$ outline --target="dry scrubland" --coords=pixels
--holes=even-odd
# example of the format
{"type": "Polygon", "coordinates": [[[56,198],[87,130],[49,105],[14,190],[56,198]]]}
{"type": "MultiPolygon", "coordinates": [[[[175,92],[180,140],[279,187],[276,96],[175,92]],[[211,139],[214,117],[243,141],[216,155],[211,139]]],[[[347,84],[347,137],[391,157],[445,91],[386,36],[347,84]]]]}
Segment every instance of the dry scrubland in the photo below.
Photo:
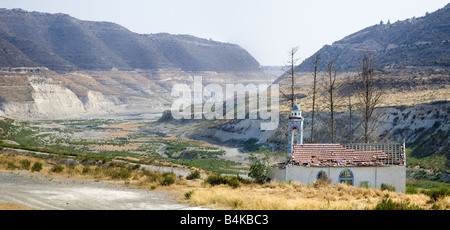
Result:
{"type": "MultiPolygon", "coordinates": [[[[450,197],[446,196],[433,201],[429,196],[422,194],[405,194],[379,190],[372,188],[361,188],[340,184],[334,185],[323,182],[310,185],[301,185],[296,183],[272,182],[261,185],[249,182],[244,182],[235,187],[224,184],[213,186],[202,179],[194,179],[190,180],[173,174],[153,172],[143,168],[129,165],[85,166],[81,165],[63,166],[57,164],[55,159],[40,159],[33,157],[3,151],[0,156],[0,170],[33,170],[34,163],[38,162],[42,164],[42,169],[34,172],[57,177],[76,179],[92,179],[110,181],[116,183],[122,183],[126,186],[143,189],[166,191],[174,193],[182,203],[224,210],[236,209],[241,210],[364,210],[374,209],[380,202],[389,201],[400,205],[404,208],[423,209],[441,209],[448,210],[450,206],[450,197]]],[[[27,207],[22,207],[15,204],[0,204],[0,209],[27,209],[27,207]]]]}
{"type": "MultiPolygon", "coordinates": [[[[401,74],[395,73],[389,74],[377,74],[376,76],[383,79],[383,97],[378,107],[405,106],[411,106],[424,103],[429,103],[437,101],[447,101],[450,97],[450,92],[449,88],[448,75],[442,74],[429,74],[405,73],[401,74]]],[[[298,103],[304,112],[308,112],[312,111],[312,95],[313,77],[312,73],[307,73],[303,72],[298,74],[295,81],[295,91],[298,97],[298,103]]],[[[347,77],[351,77],[352,84],[358,81],[354,78],[359,73],[353,72],[346,73],[337,73],[338,84],[346,85],[347,77]]],[[[280,111],[287,112],[291,111],[290,103],[280,92],[280,111]]],[[[286,77],[279,82],[280,86],[280,90],[288,94],[290,93],[290,78],[286,77]]],[[[323,72],[318,72],[317,85],[319,91],[323,89],[322,82],[323,72]]],[[[348,98],[337,95],[340,104],[346,105],[348,98]]],[[[323,99],[317,98],[317,102],[320,110],[329,110],[321,105],[323,99]]],[[[347,111],[347,106],[336,106],[336,111],[340,112],[347,111]]],[[[351,99],[354,104],[359,102],[357,95],[355,93],[351,99]]],[[[317,96],[320,97],[320,91],[317,96]]]]}
{"type": "MultiPolygon", "coordinates": [[[[383,191],[372,188],[359,188],[342,184],[335,185],[331,184],[326,184],[303,185],[295,183],[284,183],[272,182],[263,185],[255,184],[241,186],[237,188],[232,188],[226,185],[212,186],[203,186],[189,191],[190,195],[188,199],[191,204],[211,207],[215,209],[261,210],[373,210],[381,201],[390,199],[394,202],[406,206],[418,209],[432,209],[433,204],[428,196],[421,194],[407,195],[399,193],[383,191]]],[[[438,201],[435,205],[440,205],[440,208],[447,209],[450,207],[450,199],[447,197],[438,201]]]]}

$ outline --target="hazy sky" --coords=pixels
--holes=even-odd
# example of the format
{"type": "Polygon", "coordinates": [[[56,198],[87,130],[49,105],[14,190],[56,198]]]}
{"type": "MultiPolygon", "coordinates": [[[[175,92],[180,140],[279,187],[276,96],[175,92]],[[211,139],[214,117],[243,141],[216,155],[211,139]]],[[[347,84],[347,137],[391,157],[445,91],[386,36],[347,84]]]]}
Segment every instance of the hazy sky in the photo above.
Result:
{"type": "Polygon", "coordinates": [[[120,1],[112,0],[0,0],[0,8],[21,8],[28,11],[36,11],[52,13],[65,13],[82,20],[103,21],[114,22],[123,26],[134,32],[144,34],[165,32],[175,34],[189,34],[199,37],[238,44],[249,52],[263,65],[282,65],[287,62],[289,48],[299,46],[298,58],[304,59],[310,56],[324,45],[329,44],[364,28],[379,23],[382,19],[385,23],[389,20],[393,23],[398,20],[404,20],[408,18],[424,16],[426,12],[432,12],[446,5],[450,0],[378,0],[374,1],[360,0],[312,0],[308,1],[300,0],[124,0],[120,1]]]}

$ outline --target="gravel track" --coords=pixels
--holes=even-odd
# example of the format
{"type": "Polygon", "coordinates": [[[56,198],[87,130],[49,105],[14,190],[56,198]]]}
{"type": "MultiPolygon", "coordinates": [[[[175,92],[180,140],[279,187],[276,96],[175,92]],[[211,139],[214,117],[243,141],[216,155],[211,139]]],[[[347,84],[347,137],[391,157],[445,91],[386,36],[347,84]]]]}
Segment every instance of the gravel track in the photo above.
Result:
{"type": "Polygon", "coordinates": [[[167,192],[155,191],[127,188],[122,185],[104,182],[97,182],[93,180],[84,180],[56,178],[40,174],[16,170],[18,171],[0,171],[0,203],[14,203],[33,208],[45,210],[197,210],[202,208],[179,203],[167,192]]]}

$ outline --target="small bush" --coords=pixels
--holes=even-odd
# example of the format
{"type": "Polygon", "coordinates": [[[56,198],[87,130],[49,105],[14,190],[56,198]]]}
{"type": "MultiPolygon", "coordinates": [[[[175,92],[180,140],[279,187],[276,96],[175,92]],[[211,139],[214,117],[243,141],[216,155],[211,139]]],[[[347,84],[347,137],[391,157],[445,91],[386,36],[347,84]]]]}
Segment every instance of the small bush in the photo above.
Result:
{"type": "Polygon", "coordinates": [[[12,170],[14,170],[18,168],[14,162],[10,161],[8,161],[7,164],[7,169],[12,170]]]}
{"type": "Polygon", "coordinates": [[[90,166],[86,165],[88,166],[84,166],[82,170],[82,174],[87,174],[91,172],[91,170],[90,166]]]}
{"type": "Polygon", "coordinates": [[[168,186],[175,183],[176,179],[176,177],[174,173],[173,172],[167,173],[169,172],[166,172],[162,174],[162,181],[160,181],[160,184],[164,186],[168,186]]]}
{"type": "Polygon", "coordinates": [[[236,209],[240,207],[241,205],[242,207],[243,201],[241,200],[235,200],[233,203],[233,209],[236,209]]]}
{"type": "Polygon", "coordinates": [[[239,179],[235,176],[231,177],[226,177],[226,185],[227,183],[230,187],[235,188],[239,187],[240,185],[240,183],[239,179]]]}
{"type": "Polygon", "coordinates": [[[395,192],[395,187],[393,186],[382,183],[381,186],[381,190],[385,190],[395,192]]]}
{"type": "Polygon", "coordinates": [[[374,209],[377,210],[421,210],[423,209],[418,206],[414,205],[409,205],[409,202],[405,201],[400,202],[396,202],[391,199],[390,199],[388,194],[386,194],[386,196],[378,203],[374,209]]]}
{"type": "MultiPolygon", "coordinates": [[[[323,179],[318,179],[318,180],[314,182],[313,186],[316,188],[317,188],[330,185],[331,182],[329,181],[332,181],[326,178],[321,178],[323,179]]],[[[292,181],[289,181],[289,185],[291,182],[292,181]]]]}
{"type": "Polygon", "coordinates": [[[139,164],[134,164],[131,168],[132,170],[136,170],[140,169],[141,165],[139,164]]]}
{"type": "Polygon", "coordinates": [[[226,184],[230,186],[231,187],[235,188],[239,187],[242,180],[243,180],[241,177],[237,176],[222,176],[219,174],[211,174],[213,175],[209,175],[205,181],[207,183],[211,184],[212,186],[222,184],[226,184]]]}
{"type": "Polygon", "coordinates": [[[23,160],[20,161],[20,162],[22,169],[29,170],[30,166],[31,166],[31,162],[29,160],[25,159],[23,160]]]}
{"type": "Polygon", "coordinates": [[[427,190],[423,191],[422,193],[430,197],[433,201],[437,201],[439,198],[447,196],[450,196],[450,189],[445,187],[441,187],[439,188],[434,188],[427,190]]]}
{"type": "Polygon", "coordinates": [[[131,176],[132,170],[131,168],[113,168],[109,170],[108,171],[107,175],[111,176],[112,179],[127,179],[131,176]]]}
{"type": "Polygon", "coordinates": [[[208,183],[213,186],[215,185],[226,184],[226,181],[224,177],[223,177],[219,174],[213,174],[209,175],[205,181],[207,183],[208,183]]]}
{"type": "Polygon", "coordinates": [[[37,172],[41,171],[43,167],[42,165],[43,164],[39,162],[35,162],[32,167],[31,170],[33,172],[37,171],[37,172]]]}
{"type": "Polygon", "coordinates": [[[194,192],[194,190],[191,190],[187,192],[184,194],[185,199],[189,200],[192,196],[194,192]]]}
{"type": "Polygon", "coordinates": [[[406,189],[406,194],[417,194],[418,192],[418,191],[417,187],[413,186],[407,186],[406,189]]]}
{"type": "Polygon", "coordinates": [[[190,173],[190,174],[186,176],[186,179],[191,180],[195,179],[199,179],[200,177],[200,171],[198,170],[196,170],[190,173]]]}
{"type": "Polygon", "coordinates": [[[67,166],[70,170],[74,170],[76,168],[76,164],[72,163],[68,164],[67,166]]]}
{"type": "Polygon", "coordinates": [[[146,169],[143,169],[142,172],[143,175],[147,177],[147,181],[150,182],[158,182],[162,180],[162,175],[159,173],[154,172],[146,169]]]}
{"type": "Polygon", "coordinates": [[[166,186],[173,184],[176,182],[176,177],[175,173],[171,172],[166,172],[162,173],[151,171],[146,169],[142,169],[142,173],[145,177],[146,176],[148,182],[157,182],[161,185],[166,186]]]}
{"type": "Polygon", "coordinates": [[[59,164],[58,165],[54,165],[51,169],[51,172],[58,173],[63,171],[64,170],[64,166],[59,164]]]}

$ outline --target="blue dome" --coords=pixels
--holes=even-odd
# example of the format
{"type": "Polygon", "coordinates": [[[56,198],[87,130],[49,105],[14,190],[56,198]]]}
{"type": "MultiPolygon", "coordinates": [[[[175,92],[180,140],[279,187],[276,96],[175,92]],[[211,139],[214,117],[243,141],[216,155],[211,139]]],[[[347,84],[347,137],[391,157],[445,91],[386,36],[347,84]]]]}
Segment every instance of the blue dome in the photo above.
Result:
{"type": "Polygon", "coordinates": [[[294,105],[292,109],[293,110],[300,110],[299,106],[298,105],[294,105]]]}

